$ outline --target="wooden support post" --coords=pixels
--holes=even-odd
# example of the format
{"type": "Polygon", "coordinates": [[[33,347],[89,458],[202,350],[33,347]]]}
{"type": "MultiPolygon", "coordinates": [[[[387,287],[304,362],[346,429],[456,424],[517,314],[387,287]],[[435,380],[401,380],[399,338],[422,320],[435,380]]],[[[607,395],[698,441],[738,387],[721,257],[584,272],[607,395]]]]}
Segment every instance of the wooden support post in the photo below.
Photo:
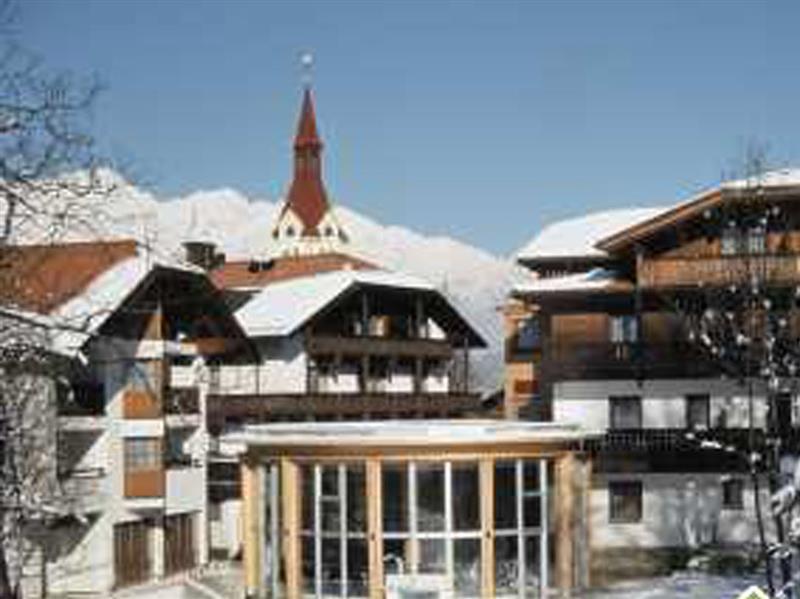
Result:
{"type": "Polygon", "coordinates": [[[414,393],[422,393],[423,387],[423,359],[418,356],[414,358],[414,370],[413,387],[414,393]]]}
{"type": "Polygon", "coordinates": [[[556,486],[555,508],[556,522],[556,562],[555,566],[557,586],[563,594],[569,594],[573,586],[573,562],[574,558],[573,537],[575,509],[574,481],[575,465],[575,457],[573,453],[569,452],[556,460],[555,482],[556,486]]]}
{"type": "Polygon", "coordinates": [[[465,334],[463,346],[464,358],[464,370],[463,393],[469,393],[470,384],[469,383],[470,374],[469,339],[466,333],[465,334]]]}
{"type": "Polygon", "coordinates": [[[287,599],[300,599],[302,591],[301,587],[302,581],[302,557],[300,541],[301,513],[301,491],[299,467],[289,459],[281,459],[282,526],[282,537],[287,599]]]}
{"type": "Polygon", "coordinates": [[[481,598],[490,599],[495,596],[495,573],[494,568],[495,564],[494,545],[494,462],[490,459],[483,459],[479,462],[481,526],[481,598]]]}
{"type": "Polygon", "coordinates": [[[425,317],[422,295],[417,294],[415,297],[415,318],[414,322],[415,330],[413,336],[415,338],[427,338],[427,332],[426,328],[427,320],[425,317]]]}
{"type": "Polygon", "coordinates": [[[260,535],[264,533],[261,523],[260,496],[264,488],[260,485],[259,466],[251,456],[244,456],[241,467],[242,521],[243,543],[243,563],[245,575],[245,597],[252,598],[262,595],[260,587],[262,578],[261,565],[261,552],[262,542],[260,535]]]}
{"type": "Polygon", "coordinates": [[[381,464],[379,460],[372,458],[367,460],[366,469],[367,517],[368,558],[369,580],[369,599],[382,599],[384,594],[384,572],[382,538],[382,501],[381,464]]]}
{"type": "Polygon", "coordinates": [[[580,478],[580,491],[582,498],[582,513],[579,515],[581,519],[579,526],[580,535],[579,536],[578,546],[581,553],[578,571],[578,584],[583,588],[588,588],[591,584],[591,563],[592,559],[591,544],[591,521],[592,468],[593,466],[591,456],[587,455],[583,457],[582,466],[582,475],[580,478]]]}
{"type": "Polygon", "coordinates": [[[361,387],[360,391],[365,394],[370,392],[369,386],[370,376],[370,357],[367,353],[361,357],[361,375],[360,379],[361,383],[361,387]]]}
{"type": "Polygon", "coordinates": [[[368,299],[366,291],[362,291],[361,296],[361,329],[362,327],[361,336],[369,336],[370,334],[369,326],[370,322],[369,306],[368,299]]]}

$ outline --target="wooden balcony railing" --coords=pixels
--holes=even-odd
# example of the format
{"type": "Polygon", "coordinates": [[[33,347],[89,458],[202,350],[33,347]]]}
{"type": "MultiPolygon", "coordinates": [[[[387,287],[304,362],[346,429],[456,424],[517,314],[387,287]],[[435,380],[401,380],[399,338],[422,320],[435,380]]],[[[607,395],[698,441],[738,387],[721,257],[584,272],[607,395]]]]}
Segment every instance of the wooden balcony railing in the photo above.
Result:
{"type": "Polygon", "coordinates": [[[149,419],[160,418],[162,415],[162,406],[160,401],[152,392],[134,389],[128,389],[123,392],[123,417],[127,419],[149,419]]]}
{"type": "Polygon", "coordinates": [[[207,406],[209,427],[217,427],[226,420],[245,422],[263,422],[279,419],[293,419],[351,417],[360,417],[367,413],[373,418],[422,417],[450,417],[476,413],[481,409],[480,398],[477,394],[443,393],[418,394],[414,393],[353,394],[308,394],[226,395],[208,395],[207,406]]]}
{"type": "Polygon", "coordinates": [[[125,498],[154,498],[163,497],[165,492],[165,471],[162,467],[153,469],[130,471],[125,471],[124,476],[124,494],[125,498]]]}
{"type": "Polygon", "coordinates": [[[638,271],[638,282],[644,288],[695,288],[702,285],[713,286],[728,285],[750,280],[752,274],[758,275],[761,280],[773,283],[800,283],[800,255],[752,255],[750,256],[734,256],[686,258],[660,258],[643,260],[638,271]]]}
{"type": "Polygon", "coordinates": [[[306,347],[308,352],[313,355],[344,355],[359,356],[364,355],[406,357],[448,358],[452,356],[453,350],[449,342],[444,340],[417,338],[395,338],[379,336],[319,336],[310,336],[306,341],[306,347]]]}
{"type": "MultiPolygon", "coordinates": [[[[714,428],[694,430],[683,428],[642,428],[640,429],[628,429],[608,430],[603,436],[590,439],[587,443],[590,448],[596,450],[621,450],[625,451],[652,450],[695,451],[699,450],[731,453],[747,451],[751,441],[751,432],[746,428],[714,428]]],[[[800,442],[800,429],[788,428],[779,434],[785,446],[795,448],[800,442]]],[[[764,429],[757,428],[752,431],[753,448],[762,449],[768,445],[768,435],[764,429]]]]}
{"type": "Polygon", "coordinates": [[[626,344],[604,343],[586,343],[565,345],[547,344],[544,350],[540,370],[540,379],[544,382],[554,382],[560,380],[613,379],[634,379],[666,377],[710,376],[721,372],[720,367],[709,360],[695,347],[687,343],[660,344],[632,343],[626,344]]]}
{"type": "Polygon", "coordinates": [[[106,471],[100,467],[93,468],[81,468],[58,472],[60,490],[64,500],[65,508],[77,512],[99,511],[103,507],[106,497],[104,490],[104,484],[106,477],[106,471]]]}

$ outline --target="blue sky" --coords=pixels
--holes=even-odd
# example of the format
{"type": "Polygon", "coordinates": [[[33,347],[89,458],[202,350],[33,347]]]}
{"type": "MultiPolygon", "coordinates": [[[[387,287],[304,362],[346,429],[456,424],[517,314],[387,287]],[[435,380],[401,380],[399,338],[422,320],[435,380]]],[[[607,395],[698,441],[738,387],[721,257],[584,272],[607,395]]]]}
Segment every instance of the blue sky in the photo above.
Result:
{"type": "Polygon", "coordinates": [[[289,183],[291,141],[300,100],[299,52],[308,48],[315,54],[314,83],[320,127],[326,144],[325,167],[328,190],[335,200],[385,223],[398,224],[426,233],[450,235],[502,255],[514,251],[548,222],[587,211],[627,205],[662,205],[715,182],[736,163],[751,140],[766,145],[775,165],[800,165],[800,35],[800,2],[601,2],[489,2],[367,1],[273,2],[28,0],[22,3],[18,37],[54,68],[99,75],[108,87],[94,111],[95,131],[104,148],[160,194],[170,196],[200,189],[232,187],[258,197],[277,199],[289,183]]]}

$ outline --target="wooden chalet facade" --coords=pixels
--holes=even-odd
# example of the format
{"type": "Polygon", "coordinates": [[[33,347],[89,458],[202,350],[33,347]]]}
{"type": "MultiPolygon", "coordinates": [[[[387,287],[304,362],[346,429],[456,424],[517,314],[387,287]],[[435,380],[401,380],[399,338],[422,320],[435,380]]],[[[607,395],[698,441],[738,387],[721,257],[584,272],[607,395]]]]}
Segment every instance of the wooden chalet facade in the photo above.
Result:
{"type": "Polygon", "coordinates": [[[765,342],[770,311],[780,303],[778,320],[785,342],[795,348],[800,338],[800,311],[797,300],[800,283],[800,178],[772,172],[763,182],[730,182],[669,209],[598,214],[554,225],[519,254],[518,261],[532,271],[531,280],[516,286],[506,308],[506,416],[579,423],[604,435],[590,443],[595,459],[592,527],[595,556],[606,561],[605,572],[622,572],[628,566],[653,572],[677,553],[707,544],[736,545],[751,543],[757,538],[746,455],[748,448],[765,448],[768,434],[778,432],[787,447],[797,447],[797,399],[791,383],[767,392],[762,373],[765,353],[741,349],[765,342]],[[746,326],[747,335],[724,344],[706,334],[714,317],[746,326]],[[736,304],[745,289],[761,302],[743,317],[736,304]],[[564,251],[563,239],[578,231],[595,232],[573,240],[574,251],[564,251]],[[550,247],[558,237],[563,241],[559,247],[550,247]]]}

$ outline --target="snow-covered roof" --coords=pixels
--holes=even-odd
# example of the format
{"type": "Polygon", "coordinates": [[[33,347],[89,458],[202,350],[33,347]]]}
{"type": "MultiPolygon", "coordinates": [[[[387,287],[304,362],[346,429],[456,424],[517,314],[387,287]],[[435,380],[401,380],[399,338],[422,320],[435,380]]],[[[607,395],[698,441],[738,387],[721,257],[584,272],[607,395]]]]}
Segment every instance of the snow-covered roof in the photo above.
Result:
{"type": "Polygon", "coordinates": [[[602,239],[606,238],[637,223],[655,217],[667,208],[628,208],[603,211],[561,221],[548,225],[534,238],[517,253],[517,260],[534,260],[585,257],[604,257],[606,253],[596,248],[595,244],[602,239]]]}
{"type": "Polygon", "coordinates": [[[228,453],[243,452],[246,446],[276,447],[309,446],[329,447],[332,443],[343,447],[364,446],[380,447],[419,446],[442,446],[468,444],[493,445],[500,443],[553,443],[574,441],[601,434],[583,430],[578,424],[487,420],[431,420],[393,421],[339,422],[278,423],[245,426],[240,430],[223,435],[221,439],[224,450],[228,453]]]}
{"type": "Polygon", "coordinates": [[[621,278],[615,271],[602,268],[595,268],[588,271],[564,276],[540,278],[516,284],[511,293],[526,294],[564,293],[575,292],[624,290],[631,288],[631,283],[621,278]]]}
{"type": "Polygon", "coordinates": [[[236,315],[243,329],[248,336],[285,336],[291,334],[336,298],[354,285],[362,285],[428,291],[434,291],[435,287],[422,279],[408,275],[382,270],[343,270],[278,282],[267,286],[237,311],[236,315]]]}
{"type": "Polygon", "coordinates": [[[154,263],[149,257],[138,255],[116,264],[98,276],[77,296],[57,307],[50,313],[51,317],[69,327],[90,334],[95,333],[122,303],[142,282],[155,267],[163,267],[186,272],[197,273],[203,271],[195,267],[176,263],[162,262],[154,263]]]}
{"type": "Polygon", "coordinates": [[[752,189],[759,187],[767,189],[774,188],[800,187],[800,169],[788,168],[765,172],[759,175],[721,182],[718,186],[702,190],[692,196],[637,222],[630,222],[626,226],[610,231],[600,239],[596,240],[596,245],[604,250],[613,251],[635,239],[645,237],[665,226],[674,224],[696,216],[724,200],[724,191],[734,191],[752,189]]]}
{"type": "Polygon", "coordinates": [[[767,187],[777,187],[800,186],[800,169],[796,168],[785,168],[766,172],[761,175],[723,182],[720,187],[730,189],[737,189],[750,188],[758,186],[767,187]]]}

